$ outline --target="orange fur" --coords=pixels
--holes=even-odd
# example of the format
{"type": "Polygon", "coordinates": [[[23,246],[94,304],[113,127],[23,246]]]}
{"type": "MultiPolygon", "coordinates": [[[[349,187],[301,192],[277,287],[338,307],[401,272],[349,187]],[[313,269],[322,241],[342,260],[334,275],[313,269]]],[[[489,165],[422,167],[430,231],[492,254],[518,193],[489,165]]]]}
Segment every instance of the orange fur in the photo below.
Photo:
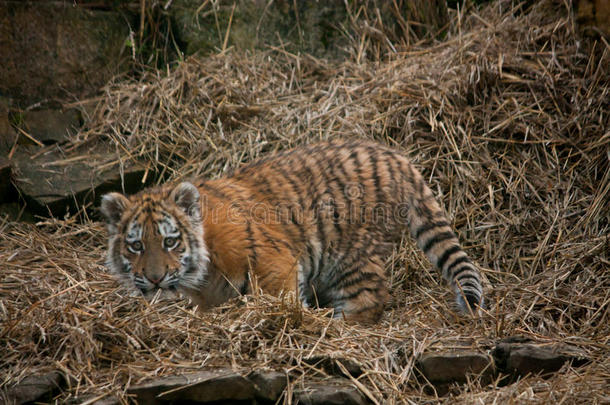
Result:
{"type": "Polygon", "coordinates": [[[146,293],[156,288],[175,289],[185,292],[204,309],[217,305],[232,297],[249,292],[252,285],[258,285],[265,293],[278,294],[283,291],[295,291],[306,305],[334,307],[336,316],[365,322],[378,320],[388,297],[383,261],[394,244],[407,229],[455,291],[461,310],[468,311],[483,303],[479,272],[461,248],[442,210],[417,170],[397,151],[370,142],[332,142],[308,146],[280,153],[242,167],[232,175],[219,179],[149,189],[128,199],[116,193],[103,197],[102,210],[108,220],[110,235],[108,261],[109,267],[146,293]],[[166,237],[178,233],[181,251],[165,249],[166,237]],[[129,251],[139,240],[147,247],[134,253],[129,251]],[[166,288],[153,282],[163,274],[166,288]],[[176,263],[183,263],[182,268],[176,270],[176,263]]]}

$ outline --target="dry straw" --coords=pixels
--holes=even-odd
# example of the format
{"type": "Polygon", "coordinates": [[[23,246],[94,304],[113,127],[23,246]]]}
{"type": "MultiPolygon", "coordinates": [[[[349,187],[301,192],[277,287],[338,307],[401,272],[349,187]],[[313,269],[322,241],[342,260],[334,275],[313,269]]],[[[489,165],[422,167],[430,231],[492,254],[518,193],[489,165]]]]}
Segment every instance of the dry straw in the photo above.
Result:
{"type": "Polygon", "coordinates": [[[291,372],[293,391],[305,382],[325,378],[325,371],[306,359],[324,355],[352,360],[363,367],[357,384],[376,402],[521,403],[607,403],[610,399],[610,321],[608,306],[610,299],[610,127],[609,123],[610,77],[608,42],[579,39],[569,6],[544,0],[527,9],[503,1],[455,17],[444,41],[390,51],[382,62],[365,56],[373,44],[366,34],[354,40],[354,56],[343,62],[330,62],[277,49],[253,53],[228,52],[205,58],[191,58],[169,72],[148,72],[139,79],[109,85],[88,126],[74,140],[76,152],[95,142],[113,142],[119,161],[141,161],[149,172],[172,180],[194,176],[216,176],[269,152],[323,139],[368,137],[401,149],[416,162],[444,203],[466,247],[482,269],[488,282],[488,312],[479,320],[462,319],[451,311],[451,296],[414,245],[407,239],[387,262],[394,299],[381,323],[365,327],[330,320],[324,310],[301,309],[291,297],[248,296],[208,313],[196,313],[187,301],[149,303],[126,295],[103,267],[105,231],[99,222],[52,219],[35,225],[0,222],[0,383],[5,388],[32,374],[59,369],[72,378],[70,387],[58,400],[108,393],[126,399],[122,390],[147,378],[191,371],[202,367],[227,366],[244,373],[256,367],[291,372]],[[572,345],[593,362],[580,368],[565,367],[547,380],[533,375],[508,386],[485,385],[476,379],[452,388],[448,397],[437,398],[415,380],[414,359],[421,352],[465,347],[486,351],[497,339],[518,334],[542,343],[572,345]]]}

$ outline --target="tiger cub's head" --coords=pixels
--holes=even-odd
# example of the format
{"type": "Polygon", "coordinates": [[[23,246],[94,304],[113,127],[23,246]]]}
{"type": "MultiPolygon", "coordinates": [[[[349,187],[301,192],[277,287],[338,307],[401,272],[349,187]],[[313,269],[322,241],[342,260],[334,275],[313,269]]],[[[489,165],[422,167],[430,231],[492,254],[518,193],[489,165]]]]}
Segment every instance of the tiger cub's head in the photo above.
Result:
{"type": "Polygon", "coordinates": [[[176,291],[198,290],[204,282],[207,272],[209,257],[203,238],[200,195],[196,187],[190,183],[184,182],[173,188],[163,187],[150,189],[129,198],[119,193],[110,193],[103,196],[100,209],[106,220],[109,233],[109,242],[107,254],[107,266],[128,286],[140,291],[145,297],[153,297],[160,289],[163,295],[175,295],[176,291]]]}

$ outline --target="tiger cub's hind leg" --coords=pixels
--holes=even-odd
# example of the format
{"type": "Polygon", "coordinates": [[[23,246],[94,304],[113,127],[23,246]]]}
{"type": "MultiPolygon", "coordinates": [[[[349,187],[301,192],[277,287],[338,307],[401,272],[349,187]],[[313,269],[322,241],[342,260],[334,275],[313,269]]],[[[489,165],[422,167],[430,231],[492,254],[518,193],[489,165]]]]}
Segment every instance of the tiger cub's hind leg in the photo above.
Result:
{"type": "Polygon", "coordinates": [[[377,322],[382,315],[385,305],[389,298],[383,262],[375,256],[363,259],[344,269],[338,276],[334,287],[334,299],[333,306],[335,310],[334,317],[364,323],[370,323],[377,322]]]}

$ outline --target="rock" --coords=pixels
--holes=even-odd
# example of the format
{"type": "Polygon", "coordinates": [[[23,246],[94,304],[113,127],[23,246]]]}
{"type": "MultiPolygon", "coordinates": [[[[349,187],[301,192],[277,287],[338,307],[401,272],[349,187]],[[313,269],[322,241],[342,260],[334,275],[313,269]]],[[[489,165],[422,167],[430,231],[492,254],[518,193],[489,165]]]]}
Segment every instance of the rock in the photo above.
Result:
{"type": "Polygon", "coordinates": [[[71,109],[64,111],[58,110],[46,109],[44,110],[30,111],[23,113],[23,129],[34,138],[44,144],[59,143],[68,140],[69,135],[73,133],[80,125],[80,116],[77,110],[71,109]]]}
{"type": "Polygon", "coordinates": [[[293,399],[296,404],[305,405],[355,405],[368,404],[369,401],[357,388],[350,384],[348,380],[340,378],[334,378],[323,381],[325,382],[307,384],[303,389],[295,389],[293,399]]]}
{"type": "Polygon", "coordinates": [[[0,218],[5,218],[11,222],[15,222],[36,223],[37,221],[35,217],[28,211],[24,208],[23,204],[19,204],[18,202],[10,202],[6,203],[0,203],[0,218]]]}
{"type": "Polygon", "coordinates": [[[187,385],[194,381],[196,381],[199,373],[196,373],[190,377],[184,376],[174,376],[162,377],[151,380],[144,383],[129,387],[127,391],[128,394],[133,395],[135,402],[142,404],[159,404],[164,403],[157,397],[161,394],[187,385]]]}
{"type": "Polygon", "coordinates": [[[41,215],[51,214],[62,217],[69,211],[74,213],[85,205],[91,203],[97,207],[102,194],[109,191],[122,191],[123,187],[127,193],[132,193],[143,187],[141,181],[145,171],[140,167],[128,164],[122,169],[118,165],[112,163],[115,155],[113,151],[103,146],[97,146],[89,150],[80,152],[76,154],[64,155],[59,148],[49,150],[36,156],[38,148],[30,149],[23,147],[18,148],[14,156],[15,172],[15,185],[28,205],[28,209],[41,215]]]}
{"type": "Polygon", "coordinates": [[[0,156],[0,203],[6,202],[12,200],[11,196],[13,193],[13,189],[11,176],[12,168],[10,162],[6,159],[0,156]]]}
{"type": "Polygon", "coordinates": [[[7,390],[7,403],[23,404],[38,401],[50,401],[54,395],[60,391],[65,384],[66,381],[63,374],[57,370],[49,373],[41,375],[36,375],[28,376],[15,386],[7,390]]]}
{"type": "Polygon", "coordinates": [[[247,375],[247,377],[254,385],[255,393],[256,398],[274,402],[279,399],[288,382],[288,377],[286,374],[274,371],[254,371],[247,375]]]}
{"type": "Polygon", "coordinates": [[[0,94],[8,95],[22,105],[31,104],[44,100],[67,96],[73,99],[81,99],[95,93],[112,77],[121,71],[126,70],[129,52],[124,48],[128,37],[130,21],[120,12],[93,10],[79,6],[77,1],[47,1],[41,2],[11,1],[0,3],[0,54],[2,58],[0,65],[0,94]]]}
{"type": "Polygon", "coordinates": [[[120,399],[115,396],[110,396],[90,403],[90,405],[120,405],[123,403],[120,399]]]}
{"type": "Polygon", "coordinates": [[[80,405],[85,403],[89,405],[120,405],[123,403],[117,396],[110,394],[106,395],[89,395],[72,399],[67,402],[68,405],[80,405]]]}
{"type": "Polygon", "coordinates": [[[10,122],[9,115],[9,102],[1,97],[0,98],[0,157],[4,156],[8,156],[9,152],[15,143],[17,139],[17,134],[15,130],[12,126],[10,122]]]}
{"type": "Polygon", "coordinates": [[[554,350],[546,347],[538,346],[527,344],[517,344],[501,343],[496,346],[492,353],[500,370],[515,377],[521,377],[530,374],[548,374],[558,371],[567,361],[576,359],[569,356],[558,353],[554,350]]]}
{"type": "Polygon", "coordinates": [[[163,377],[129,388],[128,393],[134,395],[137,402],[143,404],[155,404],[189,402],[194,403],[202,403],[218,401],[260,400],[274,402],[278,400],[285,389],[287,378],[285,374],[271,371],[254,371],[247,375],[243,376],[228,369],[218,369],[216,370],[207,370],[186,375],[163,377]]]}
{"type": "Polygon", "coordinates": [[[494,373],[494,366],[492,358],[488,355],[477,352],[465,352],[446,352],[425,354],[420,357],[417,362],[417,368],[421,372],[425,379],[433,384],[439,384],[456,382],[461,383],[466,382],[469,375],[482,376],[482,378],[489,379],[494,373]]]}
{"type": "Polygon", "coordinates": [[[432,383],[436,395],[443,395],[447,393],[451,383],[465,383],[469,375],[478,376],[484,384],[489,382],[496,378],[499,372],[505,375],[499,383],[504,385],[529,374],[547,374],[558,371],[569,360],[575,366],[585,365],[589,361],[575,348],[564,347],[561,351],[523,342],[527,342],[531,340],[520,336],[513,336],[501,340],[492,351],[491,355],[475,352],[444,352],[423,354],[417,361],[417,371],[424,377],[426,382],[432,383]]]}
{"type": "Polygon", "coordinates": [[[358,1],[346,7],[347,3],[340,1],[315,2],[284,0],[269,2],[262,0],[217,1],[203,3],[199,0],[174,0],[168,10],[171,16],[176,35],[185,45],[186,54],[200,53],[209,54],[228,47],[234,47],[241,50],[264,49],[270,46],[276,46],[291,52],[330,58],[344,56],[351,37],[366,36],[368,41],[376,41],[386,46],[388,40],[397,42],[415,32],[419,35],[439,31],[448,21],[446,1],[412,0],[397,3],[393,2],[370,3],[358,1]],[[378,16],[381,21],[376,24],[362,18],[365,14],[378,16]],[[399,20],[414,22],[406,33],[399,20]]]}
{"type": "Polygon", "coordinates": [[[330,356],[323,355],[321,356],[314,356],[303,359],[303,362],[310,365],[322,368],[327,373],[332,375],[348,377],[359,377],[362,373],[361,365],[351,359],[343,358],[334,358],[330,356]],[[345,375],[338,363],[340,363],[345,369],[349,375],[345,375]]]}
{"type": "Polygon", "coordinates": [[[202,372],[197,381],[193,381],[187,385],[173,391],[160,394],[159,397],[165,401],[195,401],[204,402],[255,399],[255,391],[253,382],[239,374],[231,372],[226,374],[217,374],[213,372],[202,372]]]}

